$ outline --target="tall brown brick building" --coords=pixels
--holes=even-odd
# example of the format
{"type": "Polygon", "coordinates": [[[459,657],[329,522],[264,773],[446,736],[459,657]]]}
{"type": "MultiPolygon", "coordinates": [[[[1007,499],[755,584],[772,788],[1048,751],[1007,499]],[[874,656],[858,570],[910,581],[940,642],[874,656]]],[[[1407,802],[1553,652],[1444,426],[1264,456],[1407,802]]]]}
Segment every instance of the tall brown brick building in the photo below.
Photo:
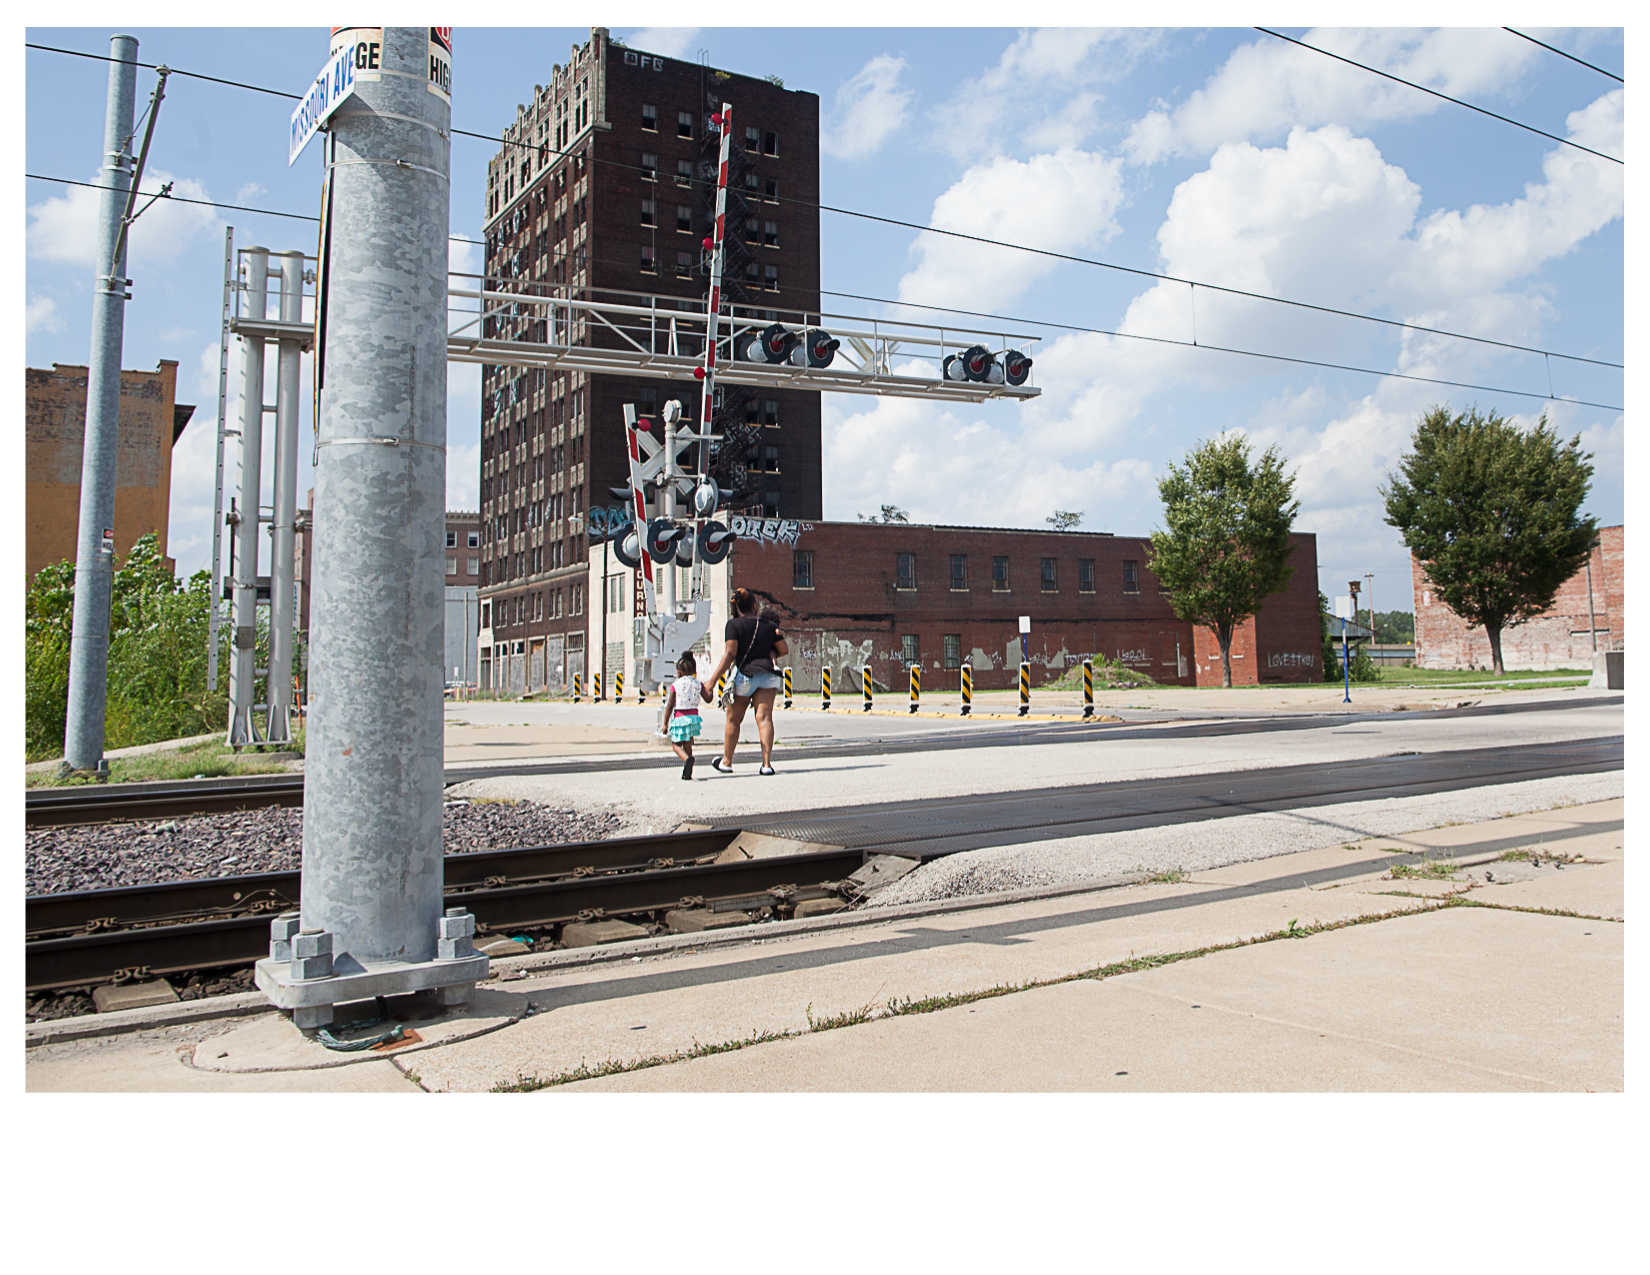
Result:
{"type": "MultiPolygon", "coordinates": [[[[490,166],[486,196],[486,275],[536,284],[538,294],[634,303],[647,296],[674,298],[682,310],[702,314],[709,282],[702,242],[712,225],[719,138],[709,119],[725,100],[735,108],[724,293],[738,315],[776,320],[779,310],[818,312],[819,239],[817,210],[780,200],[818,201],[818,98],[767,81],[615,45],[598,26],[519,110],[490,166]]],[[[585,668],[592,624],[584,517],[592,504],[614,504],[609,488],[629,483],[621,413],[628,402],[645,414],[675,397],[697,422],[697,382],[484,365],[481,435],[482,655],[501,686],[560,685],[585,668]]],[[[812,520],[822,516],[820,398],[817,391],[720,389],[718,425],[740,457],[749,512],[812,520]]],[[[487,336],[543,336],[541,310],[491,323],[487,336]]],[[[589,322],[574,325],[574,344],[618,347],[617,336],[589,322]]]]}
{"type": "MultiPolygon", "coordinates": [[[[26,368],[25,430],[26,516],[25,571],[28,580],[49,563],[76,558],[88,371],[84,366],[54,364],[50,370],[26,368]]],[[[172,448],[193,415],[194,407],[175,403],[177,361],[161,359],[155,372],[121,371],[114,522],[114,550],[122,559],[141,536],[156,532],[161,555],[167,553],[172,448]]]]}

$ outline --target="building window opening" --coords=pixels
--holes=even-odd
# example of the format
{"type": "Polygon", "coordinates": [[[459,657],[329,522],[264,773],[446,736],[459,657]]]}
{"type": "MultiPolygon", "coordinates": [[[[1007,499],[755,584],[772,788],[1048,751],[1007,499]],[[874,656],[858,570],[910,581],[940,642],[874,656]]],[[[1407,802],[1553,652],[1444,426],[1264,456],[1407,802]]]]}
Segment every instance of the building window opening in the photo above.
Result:
{"type": "Polygon", "coordinates": [[[1094,559],[1081,559],[1079,563],[1079,591],[1085,593],[1095,593],[1095,584],[1094,559]]]}
{"type": "Polygon", "coordinates": [[[960,634],[946,634],[944,638],[944,668],[948,670],[958,670],[961,664],[960,649],[960,634]]]}
{"type": "Polygon", "coordinates": [[[901,655],[902,663],[908,667],[918,664],[920,660],[918,637],[914,635],[902,635],[901,642],[902,646],[901,655]]]}
{"type": "Polygon", "coordinates": [[[1009,591],[1009,560],[1007,556],[993,556],[993,591],[1009,591]]]}
{"type": "Polygon", "coordinates": [[[1041,563],[1041,592],[1057,592],[1057,578],[1056,574],[1057,560],[1053,558],[1042,558],[1041,563]]]}
{"type": "Polygon", "coordinates": [[[1123,588],[1125,593],[1139,593],[1137,561],[1131,560],[1125,560],[1123,564],[1124,570],[1124,584],[1123,588]]]}
{"type": "Polygon", "coordinates": [[[745,151],[756,154],[760,149],[760,130],[753,127],[747,127],[745,131],[745,151]]]}
{"type": "Polygon", "coordinates": [[[813,550],[793,550],[793,589],[814,589],[813,564],[813,550]]]}
{"type": "Polygon", "coordinates": [[[896,588],[900,590],[916,590],[915,559],[915,554],[902,553],[897,555],[896,588]]]}
{"type": "Polygon", "coordinates": [[[657,132],[658,128],[658,114],[656,106],[643,104],[641,126],[645,130],[657,132]]]}
{"type": "Polygon", "coordinates": [[[954,554],[950,559],[951,580],[950,587],[953,591],[968,591],[967,556],[954,554]]]}
{"type": "Polygon", "coordinates": [[[679,137],[689,139],[693,138],[693,119],[691,114],[686,112],[678,112],[677,132],[679,137]]]}
{"type": "Polygon", "coordinates": [[[763,154],[772,157],[778,157],[778,143],[777,134],[772,131],[766,131],[763,136],[763,154]]]}
{"type": "Polygon", "coordinates": [[[650,181],[657,181],[658,155],[643,152],[641,164],[644,171],[643,180],[650,181]]]}

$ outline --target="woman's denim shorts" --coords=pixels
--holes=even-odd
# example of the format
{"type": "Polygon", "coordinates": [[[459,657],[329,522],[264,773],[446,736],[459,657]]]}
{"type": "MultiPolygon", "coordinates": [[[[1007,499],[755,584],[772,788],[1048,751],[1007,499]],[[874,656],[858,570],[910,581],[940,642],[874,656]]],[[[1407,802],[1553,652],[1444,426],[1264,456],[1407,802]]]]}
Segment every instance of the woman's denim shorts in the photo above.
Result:
{"type": "Polygon", "coordinates": [[[780,673],[759,672],[751,676],[736,671],[733,684],[735,698],[751,698],[757,690],[780,690],[784,684],[780,673]]]}

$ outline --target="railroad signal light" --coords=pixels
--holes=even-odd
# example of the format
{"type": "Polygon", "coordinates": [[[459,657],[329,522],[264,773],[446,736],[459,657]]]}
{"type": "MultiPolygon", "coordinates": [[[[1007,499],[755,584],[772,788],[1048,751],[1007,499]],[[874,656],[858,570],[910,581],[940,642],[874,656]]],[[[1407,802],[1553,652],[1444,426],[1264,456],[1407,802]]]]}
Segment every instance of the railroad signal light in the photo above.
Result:
{"type": "Polygon", "coordinates": [[[708,521],[703,524],[698,534],[699,557],[701,561],[709,565],[717,565],[726,558],[736,537],[734,533],[717,521],[708,521]]]}
{"type": "Polygon", "coordinates": [[[705,251],[714,251],[714,241],[712,237],[706,236],[702,241],[702,246],[705,251]]]}
{"type": "Polygon", "coordinates": [[[1006,350],[1002,358],[1002,364],[1006,382],[1013,387],[1025,384],[1034,361],[1017,350],[1006,350]]]}
{"type": "Polygon", "coordinates": [[[1004,381],[1004,370],[984,346],[976,345],[968,348],[959,355],[947,356],[942,363],[942,374],[945,380],[1000,384],[1004,381]]]}
{"type": "Polygon", "coordinates": [[[797,345],[797,335],[776,322],[758,333],[752,333],[742,337],[736,349],[737,356],[747,361],[781,364],[788,362],[792,349],[797,345]]]}
{"type": "Polygon", "coordinates": [[[824,368],[830,366],[837,350],[841,344],[840,340],[832,338],[828,332],[820,329],[808,329],[805,340],[797,343],[788,356],[788,363],[800,367],[824,368]]]}
{"type": "Polygon", "coordinates": [[[627,568],[634,570],[640,567],[642,551],[638,534],[633,526],[613,542],[613,552],[616,559],[627,568]]]}
{"type": "Polygon", "coordinates": [[[656,562],[663,564],[669,562],[676,552],[674,545],[686,532],[686,528],[675,524],[665,518],[657,518],[648,524],[646,542],[648,555],[656,562]]]}

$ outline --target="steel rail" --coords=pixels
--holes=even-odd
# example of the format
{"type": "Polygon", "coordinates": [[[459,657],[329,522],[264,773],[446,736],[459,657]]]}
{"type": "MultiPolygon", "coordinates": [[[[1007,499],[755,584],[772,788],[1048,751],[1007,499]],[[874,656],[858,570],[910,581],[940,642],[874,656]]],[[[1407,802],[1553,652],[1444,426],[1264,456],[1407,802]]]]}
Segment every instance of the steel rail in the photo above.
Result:
{"type": "MultiPolygon", "coordinates": [[[[686,907],[742,905],[749,909],[765,898],[775,903],[831,893],[830,885],[855,872],[869,857],[862,850],[834,850],[721,864],[713,863],[561,878],[522,884],[476,884],[448,889],[447,895],[468,908],[477,919],[478,933],[549,927],[584,918],[630,915],[686,907]]],[[[130,977],[155,977],[252,963],[268,954],[269,915],[264,913],[178,924],[106,930],[25,943],[26,988],[34,993],[130,977]]]]}
{"type": "MultiPolygon", "coordinates": [[[[298,905],[300,872],[281,871],[37,895],[26,898],[25,925],[27,939],[55,938],[115,928],[280,910],[298,905]]],[[[444,880],[448,890],[500,883],[518,884],[555,877],[693,863],[721,853],[738,836],[737,830],[719,830],[565,843],[445,855],[444,880]]]]}

